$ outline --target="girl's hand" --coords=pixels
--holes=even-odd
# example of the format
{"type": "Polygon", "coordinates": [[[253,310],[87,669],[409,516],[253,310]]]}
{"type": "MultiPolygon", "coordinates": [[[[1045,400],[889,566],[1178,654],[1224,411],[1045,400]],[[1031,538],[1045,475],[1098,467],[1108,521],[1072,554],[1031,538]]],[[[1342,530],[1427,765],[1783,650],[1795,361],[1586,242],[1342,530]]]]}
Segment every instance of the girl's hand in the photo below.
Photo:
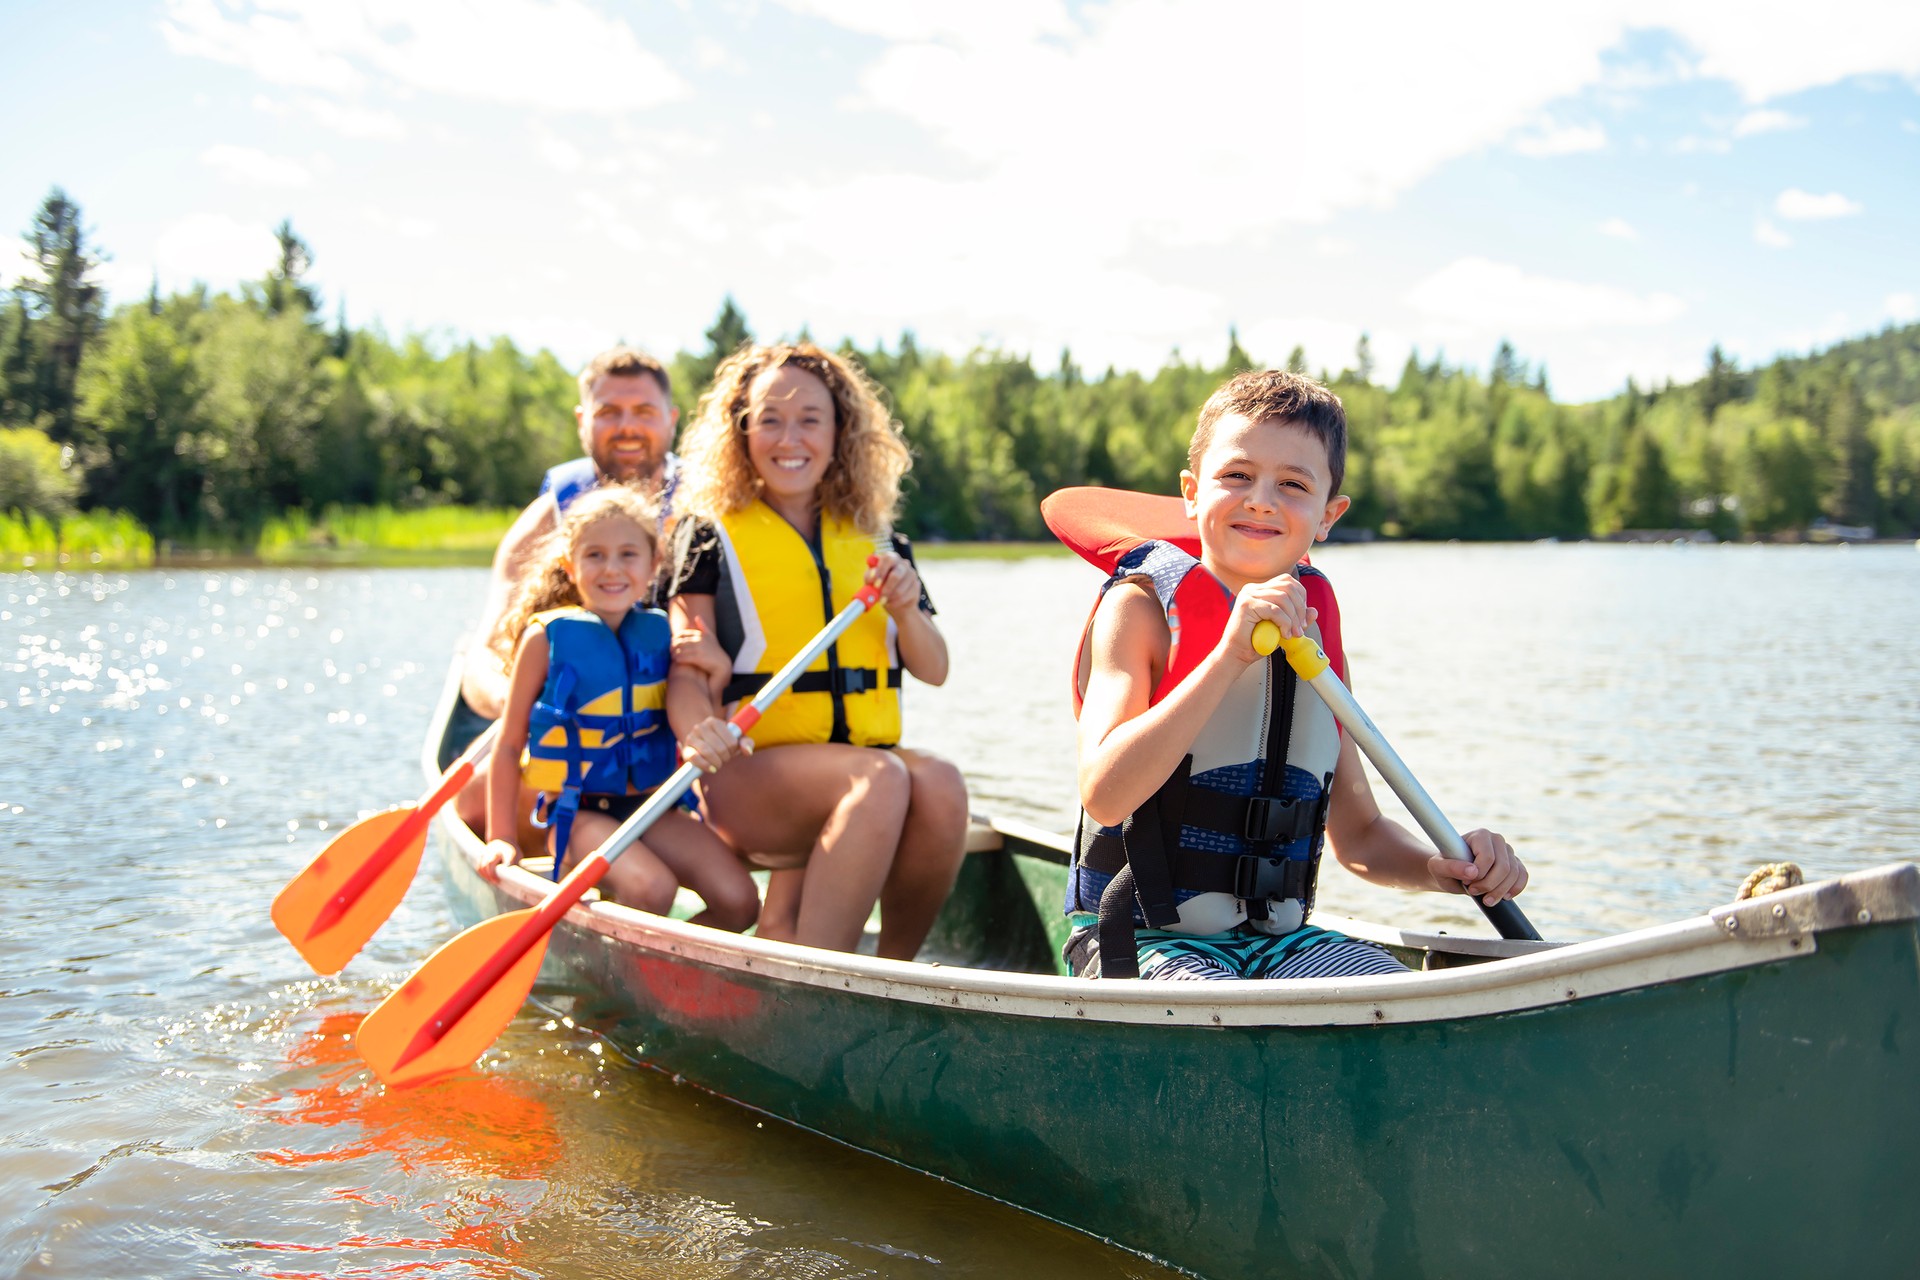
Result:
{"type": "Polygon", "coordinates": [[[484,848],[476,868],[483,879],[498,883],[499,868],[516,864],[520,859],[520,850],[513,842],[496,839],[488,842],[484,848]]]}
{"type": "Polygon", "coordinates": [[[1428,868],[1437,889],[1447,892],[1472,894],[1488,906],[1516,897],[1526,886],[1529,878],[1526,868],[1502,835],[1483,829],[1477,829],[1465,834],[1464,838],[1473,857],[1473,862],[1459,861],[1436,855],[1428,861],[1428,868]]]}
{"type": "Polygon", "coordinates": [[[711,678],[728,676],[731,672],[731,662],[714,636],[706,630],[700,618],[694,617],[690,628],[673,632],[669,656],[674,664],[692,667],[711,678]]]}
{"type": "Polygon", "coordinates": [[[751,738],[736,739],[728,722],[720,717],[710,716],[694,726],[683,738],[681,744],[681,759],[695,764],[706,773],[713,773],[737,754],[751,754],[753,747],[751,738]]]}
{"type": "Polygon", "coordinates": [[[875,562],[868,570],[864,581],[880,589],[882,603],[888,612],[898,618],[918,608],[921,591],[920,579],[914,566],[894,550],[876,552],[875,562]]]}
{"type": "Polygon", "coordinates": [[[1305,587],[1290,575],[1284,575],[1245,587],[1237,594],[1229,620],[1219,643],[1228,656],[1244,664],[1263,658],[1252,647],[1252,631],[1259,621],[1272,621],[1285,639],[1305,635],[1307,626],[1317,618],[1317,611],[1307,605],[1305,587]]]}

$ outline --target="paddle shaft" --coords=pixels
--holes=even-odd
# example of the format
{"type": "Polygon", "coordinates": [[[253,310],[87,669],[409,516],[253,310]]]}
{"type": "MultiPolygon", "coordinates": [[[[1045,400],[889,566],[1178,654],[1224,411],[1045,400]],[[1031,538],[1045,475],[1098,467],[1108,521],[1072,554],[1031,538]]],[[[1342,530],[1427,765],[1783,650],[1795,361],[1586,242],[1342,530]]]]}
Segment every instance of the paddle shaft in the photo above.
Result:
{"type": "MultiPolygon", "coordinates": [[[[613,862],[658,819],[673,807],[700,776],[700,767],[690,762],[682,765],[593,852],[579,863],[503,945],[435,1011],[422,1027],[396,1065],[404,1065],[433,1045],[485,996],[486,992],[545,936],[578,900],[604,876],[613,862]]],[[[770,679],[750,701],[729,718],[728,726],[736,741],[745,736],[771,705],[879,598],[878,590],[865,584],[824,629],[770,679]]]]}
{"type": "Polygon", "coordinates": [[[394,828],[341,886],[316,917],[307,936],[318,934],[338,922],[380,876],[418,837],[437,812],[463,788],[472,777],[481,756],[491,745],[500,730],[497,721],[478,736],[432,788],[418,800],[407,818],[394,828]]]}
{"type": "MultiPolygon", "coordinates": [[[[1334,716],[1379,771],[1441,853],[1450,859],[1471,862],[1474,858],[1464,840],[1333,671],[1319,645],[1306,637],[1278,639],[1278,627],[1273,628],[1274,636],[1296,674],[1319,694],[1334,716]]],[[[1511,899],[1489,906],[1477,898],[1473,899],[1504,939],[1540,940],[1539,933],[1511,899]]],[[[1256,650],[1265,636],[1255,635],[1256,650]]]]}

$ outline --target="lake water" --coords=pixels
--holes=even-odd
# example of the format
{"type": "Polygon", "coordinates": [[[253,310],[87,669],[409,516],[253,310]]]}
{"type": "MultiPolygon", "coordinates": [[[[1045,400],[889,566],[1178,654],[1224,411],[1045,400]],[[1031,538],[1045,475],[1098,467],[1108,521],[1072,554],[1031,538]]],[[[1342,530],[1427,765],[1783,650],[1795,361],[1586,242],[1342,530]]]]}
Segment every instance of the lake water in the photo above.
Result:
{"type": "MultiPolygon", "coordinates": [[[[429,873],[343,979],[314,979],[268,923],[268,900],[323,842],[362,813],[416,797],[418,747],[450,654],[484,590],[481,570],[260,571],[0,576],[0,833],[9,885],[0,932],[0,1276],[291,1276],[686,1277],[1158,1276],[1171,1274],[1099,1243],[683,1088],[534,1010],[522,1016],[476,1076],[389,1097],[357,1066],[345,1036],[453,927],[429,873]]],[[[1536,876],[1521,904],[1547,937],[1574,939],[1674,918],[1726,901],[1753,864],[1789,857],[1818,877],[1920,854],[1920,554],[1910,547],[1376,546],[1332,547],[1318,559],[1339,589],[1356,695],[1458,826],[1493,825],[1514,839],[1536,876]]],[[[956,657],[947,689],[909,689],[909,739],[952,754],[970,773],[977,808],[1064,829],[1072,823],[1072,730],[1064,693],[1068,658],[1098,576],[1074,560],[937,561],[924,570],[956,657]]],[[[1322,910],[1459,930],[1486,929],[1457,898],[1374,891],[1327,862],[1322,910]]]]}

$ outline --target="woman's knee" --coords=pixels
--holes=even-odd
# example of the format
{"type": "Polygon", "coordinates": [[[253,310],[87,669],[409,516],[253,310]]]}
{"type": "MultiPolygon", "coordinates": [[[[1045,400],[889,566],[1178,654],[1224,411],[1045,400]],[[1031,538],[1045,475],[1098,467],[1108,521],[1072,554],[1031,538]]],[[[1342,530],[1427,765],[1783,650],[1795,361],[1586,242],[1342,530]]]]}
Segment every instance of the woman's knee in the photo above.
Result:
{"type": "Polygon", "coordinates": [[[957,766],[940,757],[921,754],[907,766],[910,777],[912,804],[917,819],[964,828],[969,816],[968,795],[964,778],[957,766]]]}
{"type": "Polygon", "coordinates": [[[852,767],[854,793],[863,800],[898,803],[904,810],[913,793],[913,780],[906,763],[890,752],[879,750],[863,750],[852,767]]]}

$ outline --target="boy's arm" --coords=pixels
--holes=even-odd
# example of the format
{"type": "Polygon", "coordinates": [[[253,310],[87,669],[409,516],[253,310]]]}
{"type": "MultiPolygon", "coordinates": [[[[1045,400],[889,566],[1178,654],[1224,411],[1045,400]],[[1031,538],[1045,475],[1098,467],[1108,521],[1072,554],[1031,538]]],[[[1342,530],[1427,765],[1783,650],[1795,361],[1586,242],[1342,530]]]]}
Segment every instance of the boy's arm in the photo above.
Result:
{"type": "Polygon", "coordinates": [[[1227,650],[1234,628],[1230,625],[1220,644],[1162,703],[1149,705],[1165,667],[1171,639],[1166,617],[1157,600],[1142,586],[1129,582],[1116,585],[1105,594],[1095,612],[1090,637],[1091,667],[1079,721],[1079,791],[1087,815],[1103,826],[1118,825],[1162,785],[1184,757],[1240,671],[1255,655],[1243,639],[1244,661],[1227,650]]]}
{"type": "Polygon", "coordinates": [[[1475,859],[1470,862],[1449,859],[1381,813],[1371,791],[1357,748],[1351,737],[1343,734],[1329,805],[1327,838],[1341,865],[1369,882],[1403,889],[1471,893],[1490,906],[1521,893],[1529,878],[1525,867],[1503,836],[1482,828],[1463,835],[1475,859]]]}

